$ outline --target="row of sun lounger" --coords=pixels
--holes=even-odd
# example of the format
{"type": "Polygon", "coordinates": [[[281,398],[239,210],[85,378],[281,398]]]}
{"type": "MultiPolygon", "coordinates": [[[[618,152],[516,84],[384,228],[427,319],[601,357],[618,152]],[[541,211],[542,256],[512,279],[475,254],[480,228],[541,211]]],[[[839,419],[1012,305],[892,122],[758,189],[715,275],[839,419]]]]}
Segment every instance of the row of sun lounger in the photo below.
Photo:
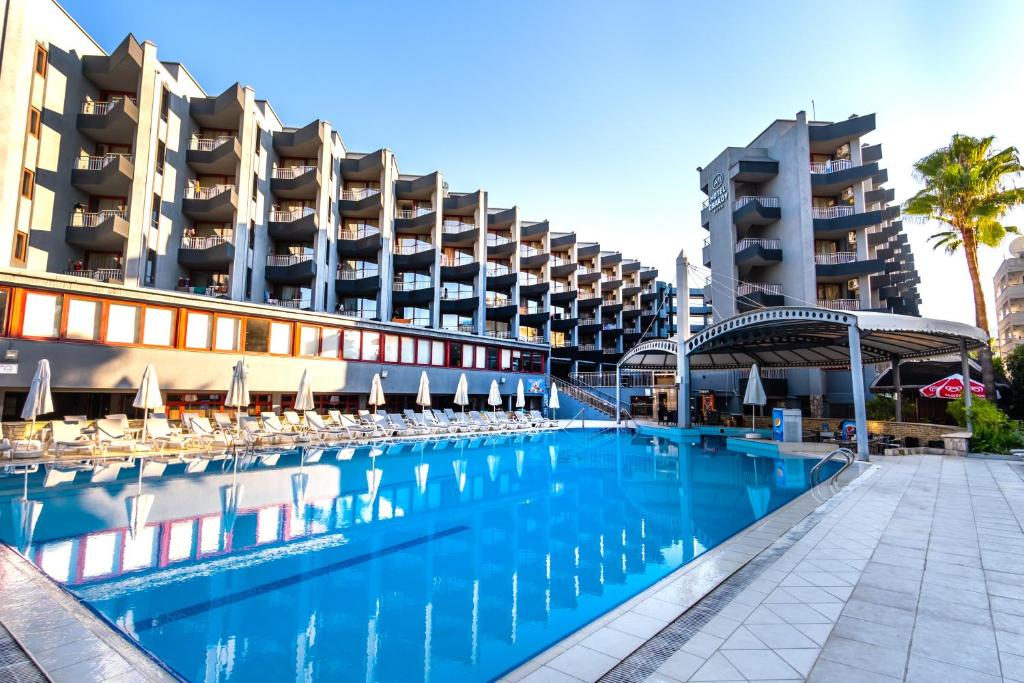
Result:
{"type": "MultiPolygon", "coordinates": [[[[92,421],[77,416],[50,422],[49,441],[57,456],[86,452],[93,456],[121,452],[130,455],[138,451],[186,451],[190,449],[223,450],[235,447],[290,445],[308,442],[347,442],[361,443],[413,438],[445,438],[455,435],[511,433],[552,429],[557,427],[557,421],[545,418],[537,411],[507,413],[501,410],[460,412],[425,409],[421,412],[409,410],[398,413],[360,411],[356,414],[346,414],[331,409],[326,417],[309,410],[300,417],[296,411],[283,411],[282,416],[266,411],[259,417],[240,415],[236,421],[230,413],[215,413],[211,418],[195,413],[183,413],[180,427],[174,425],[163,415],[150,416],[146,422],[145,435],[140,428],[131,426],[127,415],[111,415],[92,421]]],[[[19,452],[15,446],[13,455],[42,455],[45,440],[39,440],[39,447],[19,452]]]]}

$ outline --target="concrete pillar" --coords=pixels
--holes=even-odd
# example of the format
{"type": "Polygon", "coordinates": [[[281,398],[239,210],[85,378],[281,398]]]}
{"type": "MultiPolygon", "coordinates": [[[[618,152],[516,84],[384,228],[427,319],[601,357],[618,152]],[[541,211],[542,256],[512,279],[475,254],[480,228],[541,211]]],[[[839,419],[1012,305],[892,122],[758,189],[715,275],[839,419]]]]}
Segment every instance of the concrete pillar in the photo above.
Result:
{"type": "Polygon", "coordinates": [[[616,424],[618,425],[621,421],[621,412],[620,408],[621,392],[621,366],[616,363],[615,372],[616,376],[615,397],[615,408],[616,424]]]}
{"type": "Polygon", "coordinates": [[[676,261],[676,282],[677,332],[676,336],[677,346],[677,373],[679,377],[679,390],[677,398],[677,424],[682,427],[687,428],[691,427],[690,416],[690,383],[689,360],[685,350],[685,342],[689,335],[689,306],[688,263],[684,251],[680,251],[676,261]]]}
{"type": "Polygon", "coordinates": [[[850,365],[855,416],[857,444],[857,457],[861,460],[868,460],[868,438],[866,422],[865,390],[861,347],[860,332],[855,321],[848,326],[848,335],[850,355],[850,365]]]}
{"type": "Polygon", "coordinates": [[[893,355],[891,362],[891,371],[893,379],[893,383],[895,398],[895,422],[903,422],[902,407],[902,389],[900,373],[900,360],[898,355],[893,355]]]}
{"type": "Polygon", "coordinates": [[[967,431],[972,431],[972,422],[970,418],[970,414],[972,403],[972,393],[970,389],[970,374],[969,357],[967,351],[966,341],[961,339],[960,344],[962,372],[964,387],[964,402],[967,413],[967,422],[966,427],[967,431]]]}

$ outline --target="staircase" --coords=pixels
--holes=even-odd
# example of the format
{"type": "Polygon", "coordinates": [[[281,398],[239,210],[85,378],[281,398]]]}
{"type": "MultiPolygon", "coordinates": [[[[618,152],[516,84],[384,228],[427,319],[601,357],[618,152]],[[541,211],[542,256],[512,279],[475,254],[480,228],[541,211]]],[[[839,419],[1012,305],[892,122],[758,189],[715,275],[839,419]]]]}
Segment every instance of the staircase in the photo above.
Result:
{"type": "MultiPolygon", "coordinates": [[[[615,419],[615,399],[607,393],[576,380],[571,383],[556,377],[551,377],[551,381],[557,388],[559,392],[572,398],[585,406],[595,410],[611,419],[615,419]]],[[[628,418],[628,412],[625,405],[620,401],[620,411],[628,418]]]]}

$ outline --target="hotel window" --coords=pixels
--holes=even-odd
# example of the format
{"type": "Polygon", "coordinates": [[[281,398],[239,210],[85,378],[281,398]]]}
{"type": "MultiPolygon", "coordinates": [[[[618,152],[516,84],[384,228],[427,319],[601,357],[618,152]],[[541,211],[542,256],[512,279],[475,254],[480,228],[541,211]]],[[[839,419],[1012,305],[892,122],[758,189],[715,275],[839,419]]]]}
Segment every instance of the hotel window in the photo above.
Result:
{"type": "Polygon", "coordinates": [[[462,368],[472,368],[474,359],[474,346],[464,343],[462,353],[462,368]]]}
{"type": "Polygon", "coordinates": [[[430,341],[426,339],[417,339],[417,364],[430,364],[430,347],[431,349],[430,341]]]}
{"type": "Polygon", "coordinates": [[[487,347],[487,369],[492,370],[499,370],[498,361],[498,349],[494,347],[487,347]]]}
{"type": "Polygon", "coordinates": [[[176,314],[174,310],[168,308],[146,307],[144,313],[144,320],[142,344],[150,346],[170,347],[174,345],[175,322],[176,314]]]}
{"type": "Polygon", "coordinates": [[[185,348],[190,349],[202,349],[207,350],[211,348],[212,332],[212,315],[207,313],[200,313],[191,311],[187,313],[186,326],[185,348]]]}
{"type": "Polygon", "coordinates": [[[269,349],[269,342],[270,320],[251,318],[247,320],[245,335],[245,351],[256,353],[267,353],[269,349]]]}
{"type": "Polygon", "coordinates": [[[462,343],[451,343],[449,346],[449,367],[457,367],[461,366],[462,360],[462,343]]]}
{"type": "Polygon", "coordinates": [[[32,199],[34,192],[34,171],[23,167],[20,189],[21,196],[28,199],[32,199]]]}
{"type": "Polygon", "coordinates": [[[357,330],[345,330],[343,334],[343,358],[346,360],[359,360],[360,336],[360,332],[357,330]]]}
{"type": "Polygon", "coordinates": [[[105,339],[107,343],[115,343],[134,344],[138,342],[141,325],[141,306],[117,304],[111,303],[108,308],[106,332],[105,339]]]}
{"type": "Polygon", "coordinates": [[[7,288],[0,288],[0,335],[5,335],[8,333],[9,309],[10,290],[7,288]]]}
{"type": "Polygon", "coordinates": [[[475,367],[478,369],[484,369],[486,366],[486,347],[481,346],[477,346],[475,352],[475,367]]]}
{"type": "Polygon", "coordinates": [[[22,329],[22,335],[28,337],[40,337],[49,338],[56,337],[59,333],[61,314],[61,297],[54,295],[35,293],[25,293],[22,329]]]}
{"type": "Polygon", "coordinates": [[[272,322],[270,326],[270,353],[277,355],[291,355],[292,351],[292,327],[290,323],[276,322],[272,322]]]}
{"type": "Polygon", "coordinates": [[[153,286],[155,283],[155,278],[157,259],[157,255],[155,250],[148,248],[146,256],[143,283],[146,286],[153,286]]]}
{"type": "Polygon", "coordinates": [[[363,332],[362,339],[361,360],[375,362],[379,360],[379,354],[380,334],[376,332],[363,332]]]}
{"type": "Polygon", "coordinates": [[[254,141],[254,154],[258,156],[261,150],[261,130],[259,126],[256,126],[255,130],[254,141]]]}
{"type": "Polygon", "coordinates": [[[501,349],[501,358],[500,369],[505,370],[509,369],[511,366],[511,350],[507,349],[501,349]]]}
{"type": "Polygon", "coordinates": [[[47,50],[42,45],[37,44],[35,49],[34,64],[34,72],[40,76],[45,77],[47,72],[48,56],[47,50]]]}
{"type": "Polygon", "coordinates": [[[384,362],[391,363],[395,363],[399,362],[399,352],[400,338],[395,335],[385,335],[384,340],[384,362]]]}
{"type": "Polygon", "coordinates": [[[166,146],[163,141],[158,141],[156,157],[156,172],[161,174],[164,172],[165,166],[166,146]]]}
{"type": "Polygon", "coordinates": [[[304,356],[318,356],[320,348],[320,328],[315,326],[300,325],[299,334],[299,355],[304,356]]]}
{"type": "Polygon", "coordinates": [[[512,351],[512,360],[511,369],[514,373],[520,371],[521,367],[521,351],[512,351]]]}
{"type": "Polygon", "coordinates": [[[406,364],[415,364],[415,339],[408,337],[401,337],[401,363],[406,364]]]}
{"type": "Polygon", "coordinates": [[[76,340],[99,341],[102,315],[102,301],[68,298],[66,303],[67,317],[64,338],[76,340]]]}
{"type": "Polygon", "coordinates": [[[23,265],[27,259],[27,251],[29,240],[27,233],[19,230],[15,232],[14,241],[14,245],[12,259],[17,262],[23,265]]]}
{"type": "Polygon", "coordinates": [[[163,121],[168,121],[169,109],[169,97],[170,97],[168,89],[165,87],[161,89],[160,110],[160,116],[163,121]]]}
{"type": "Polygon", "coordinates": [[[432,341],[432,350],[431,365],[436,366],[444,366],[444,350],[445,346],[443,341],[432,341]]]}
{"type": "Polygon", "coordinates": [[[252,181],[252,188],[251,197],[253,201],[256,201],[258,197],[258,184],[259,180],[258,173],[254,171],[252,181]]]}
{"type": "Polygon", "coordinates": [[[214,349],[221,351],[235,351],[239,350],[241,319],[233,317],[224,317],[218,316],[215,321],[214,349]]]}
{"type": "Polygon", "coordinates": [[[333,328],[323,328],[322,332],[320,357],[329,358],[337,358],[339,352],[341,337],[340,330],[333,328]]]}
{"type": "Polygon", "coordinates": [[[29,106],[28,131],[31,136],[38,139],[41,133],[41,113],[38,108],[29,106]]]}

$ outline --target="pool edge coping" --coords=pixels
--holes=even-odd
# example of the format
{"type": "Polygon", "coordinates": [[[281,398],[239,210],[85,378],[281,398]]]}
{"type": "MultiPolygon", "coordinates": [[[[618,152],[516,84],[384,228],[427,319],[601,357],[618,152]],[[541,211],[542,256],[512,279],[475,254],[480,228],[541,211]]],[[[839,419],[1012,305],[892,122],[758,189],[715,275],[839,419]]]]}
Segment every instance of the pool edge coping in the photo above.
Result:
{"type": "MultiPolygon", "coordinates": [[[[547,665],[556,658],[604,628],[624,636],[639,637],[642,642],[621,656],[604,651],[593,651],[616,660],[609,670],[620,664],[674,621],[696,606],[719,586],[808,517],[839,495],[844,494],[881,466],[867,461],[858,461],[844,474],[837,490],[833,490],[828,482],[813,487],[756,522],[738,532],[720,544],[664,577],[648,588],[494,679],[500,683],[515,683],[544,668],[560,675],[567,675],[582,681],[589,680],[547,665]],[[631,614],[638,615],[661,622],[657,629],[644,636],[615,626],[614,622],[631,614]],[[636,609],[652,599],[674,608],[657,616],[636,609]],[[767,541],[744,542],[767,531],[771,534],[767,541]],[[666,591],[676,593],[675,600],[660,598],[666,591]],[[726,555],[717,567],[706,567],[726,555]],[[728,557],[728,553],[740,555],[742,559],[728,557]],[[740,550],[743,544],[755,550],[740,550]],[[678,586],[685,581],[691,581],[687,586],[678,586]]],[[[793,452],[785,456],[819,459],[821,454],[793,452]]]]}

